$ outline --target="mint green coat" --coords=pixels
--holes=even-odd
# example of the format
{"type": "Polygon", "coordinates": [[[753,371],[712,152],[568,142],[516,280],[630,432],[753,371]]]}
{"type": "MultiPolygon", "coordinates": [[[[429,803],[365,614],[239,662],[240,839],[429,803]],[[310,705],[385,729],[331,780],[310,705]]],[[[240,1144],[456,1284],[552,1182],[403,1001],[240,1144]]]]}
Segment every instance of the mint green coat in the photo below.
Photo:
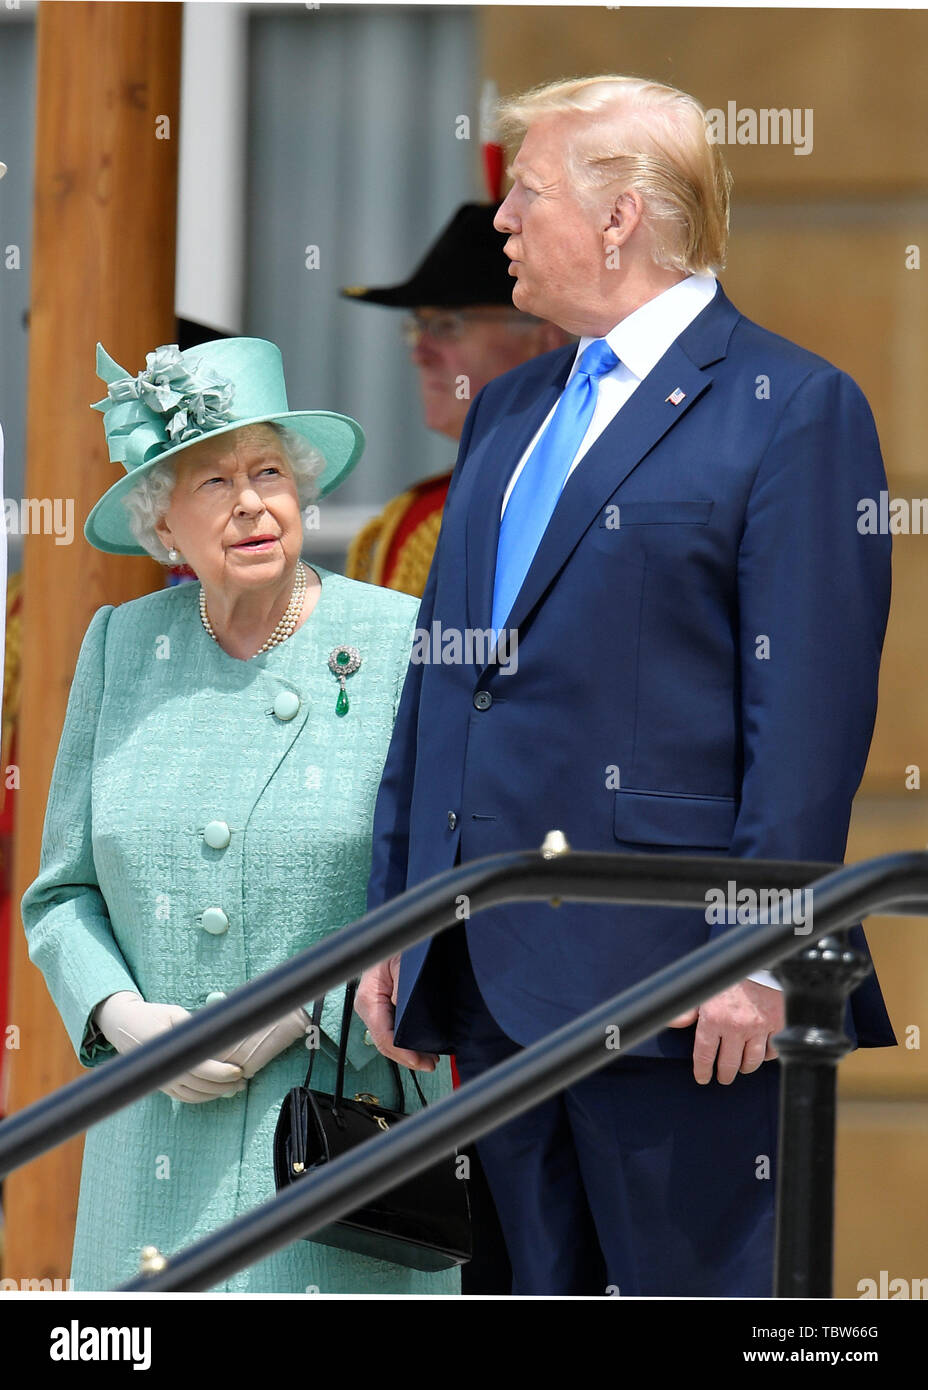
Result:
{"type": "MultiPolygon", "coordinates": [[[[289,640],[248,662],[228,656],[204,631],[198,613],[199,584],[188,583],[96,612],[83,638],[47,804],[40,872],[21,900],[30,957],[41,970],[82,1066],[99,1066],[115,1053],[89,1021],[96,1005],[115,990],[137,990],[144,999],[200,1010],[209,995],[234,989],[364,913],[374,803],[408,660],[418,607],[414,598],[353,581],[315,565],[323,584],[315,611],[289,640]],[[363,664],[347,680],[350,711],[335,715],[338,683],[326,664],[330,651],[343,643],[358,648],[363,664]],[[226,849],[209,848],[202,833],[210,821],[226,821],[231,836],[226,849]],[[199,917],[218,906],[229,921],[221,935],[204,930],[199,917]],[[293,717],[278,717],[273,708],[280,692],[295,692],[300,705],[293,717]]],[[[158,1091],[98,1123],[86,1135],[71,1273],[75,1290],[109,1290],[137,1274],[140,1249],[150,1243],[169,1255],[273,1196],[272,1137],[282,1098],[305,1074],[308,1054],[301,1039],[256,1074],[242,1094],[197,1105],[177,1101],[158,1091]]],[[[459,1271],[425,1274],[300,1240],[216,1286],[226,1292],[459,1293],[459,1271]]],[[[392,1073],[354,1016],[345,1091],[369,1091],[393,1106],[392,1073]]],[[[331,1090],[343,992],[327,996],[313,1086],[331,1090]]],[[[452,1087],[448,1057],[435,1072],[419,1074],[427,1099],[436,1098],[452,1087]]],[[[408,1109],[419,1108],[409,1073],[403,1069],[408,1109]]]]}

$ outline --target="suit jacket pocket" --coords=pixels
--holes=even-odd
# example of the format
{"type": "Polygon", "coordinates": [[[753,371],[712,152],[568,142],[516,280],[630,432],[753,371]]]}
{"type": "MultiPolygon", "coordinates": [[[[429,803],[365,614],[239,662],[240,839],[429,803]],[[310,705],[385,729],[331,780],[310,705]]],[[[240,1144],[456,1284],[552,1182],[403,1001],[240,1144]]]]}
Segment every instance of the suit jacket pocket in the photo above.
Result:
{"type": "Polygon", "coordinates": [[[662,524],[708,524],[714,503],[710,500],[699,500],[657,501],[618,501],[607,504],[600,513],[599,526],[608,529],[621,530],[624,526],[662,524]]]}
{"type": "Polygon", "coordinates": [[[614,799],[614,833],[616,840],[631,844],[667,846],[682,849],[729,849],[736,819],[738,803],[734,798],[623,789],[616,791],[614,799]]]}

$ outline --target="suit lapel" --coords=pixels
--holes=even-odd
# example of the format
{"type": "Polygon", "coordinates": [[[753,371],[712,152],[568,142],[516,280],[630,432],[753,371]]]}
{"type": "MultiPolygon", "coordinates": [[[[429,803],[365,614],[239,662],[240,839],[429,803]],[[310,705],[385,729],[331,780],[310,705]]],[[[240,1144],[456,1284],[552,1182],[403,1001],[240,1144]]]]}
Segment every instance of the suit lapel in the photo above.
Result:
{"type": "Polygon", "coordinates": [[[576,353],[575,345],[551,353],[540,381],[537,371],[527,373],[500,421],[483,442],[467,506],[466,535],[466,562],[468,623],[473,628],[486,628],[490,624],[501,506],[506,487],[521,456],[562,392],[576,353]]]}
{"type": "Polygon", "coordinates": [[[507,625],[517,628],[532,609],[608,499],[661,438],[679,422],[711,383],[711,376],[695,366],[675,343],[656,367],[646,377],[589,450],[568,479],[513,606],[507,625]],[[665,399],[679,388],[685,396],[677,405],[665,399]]]}
{"type": "MultiPolygon", "coordinates": [[[[712,374],[704,369],[725,356],[732,329],[740,316],[719,285],[712,301],[680,335],[628,400],[569,477],[514,604],[506,626],[517,629],[537,603],[601,508],[658,441],[681,420],[711,385],[712,374]],[[666,398],[679,389],[684,395],[677,405],[666,398]]],[[[537,382],[529,380],[520,395],[516,419],[507,421],[492,447],[492,459],[485,456],[468,511],[468,585],[470,624],[482,628],[490,627],[500,509],[505,487],[519,458],[564,386],[575,352],[573,347],[553,379],[547,380],[539,400],[537,382]]]]}

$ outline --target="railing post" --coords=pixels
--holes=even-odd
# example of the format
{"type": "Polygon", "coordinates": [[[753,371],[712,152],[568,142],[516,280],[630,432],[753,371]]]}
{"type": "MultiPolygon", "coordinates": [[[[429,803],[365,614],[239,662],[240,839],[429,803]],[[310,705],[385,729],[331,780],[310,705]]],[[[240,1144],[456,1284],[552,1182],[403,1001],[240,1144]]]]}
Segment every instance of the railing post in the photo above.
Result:
{"type": "Polygon", "coordinates": [[[851,992],[872,970],[868,958],[851,945],[846,931],[824,937],[778,963],[774,970],[785,991],[786,1028],[773,1039],[782,1064],[777,1169],[777,1216],[774,1297],[833,1297],[834,1176],[837,1064],[853,1045],[845,1032],[845,1006],[851,992]]]}

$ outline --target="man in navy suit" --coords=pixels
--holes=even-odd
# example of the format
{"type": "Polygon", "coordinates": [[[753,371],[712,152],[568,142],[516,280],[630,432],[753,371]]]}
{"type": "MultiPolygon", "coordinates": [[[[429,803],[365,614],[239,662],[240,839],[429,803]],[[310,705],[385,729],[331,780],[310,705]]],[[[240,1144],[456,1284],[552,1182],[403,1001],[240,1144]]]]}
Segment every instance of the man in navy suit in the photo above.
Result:
{"type": "MultiPolygon", "coordinates": [[[[539,846],[549,829],[562,830],[573,849],[839,861],[871,738],[890,589],[890,539],[859,533],[857,503],[887,486],[872,415],[856,383],[827,362],[743,318],[714,279],[726,256],[729,176],[696,100],[673,89],[627,77],[555,84],[509,104],[503,112],[522,139],[496,225],[508,234],[514,304],[581,338],[492,381],[472,401],[418,622],[432,649],[414,651],[377,802],[369,907],[459,862],[539,846]],[[501,637],[495,652],[481,652],[475,634],[491,629],[501,637]]],[[[770,1040],[783,1025],[782,992],[764,971],[716,996],[644,1044],[477,1142],[512,1258],[515,1294],[770,1295],[779,1063],[770,1040]]],[[[409,1065],[430,1068],[439,1052],[454,1051],[464,1081],[696,948],[727,926],[696,910],[516,903],[488,910],[364,974],[357,1004],[380,1051],[409,1065]]],[[[848,1005],[850,1036],[866,1047],[895,1042],[875,977],[869,977],[848,1005]]]]}

